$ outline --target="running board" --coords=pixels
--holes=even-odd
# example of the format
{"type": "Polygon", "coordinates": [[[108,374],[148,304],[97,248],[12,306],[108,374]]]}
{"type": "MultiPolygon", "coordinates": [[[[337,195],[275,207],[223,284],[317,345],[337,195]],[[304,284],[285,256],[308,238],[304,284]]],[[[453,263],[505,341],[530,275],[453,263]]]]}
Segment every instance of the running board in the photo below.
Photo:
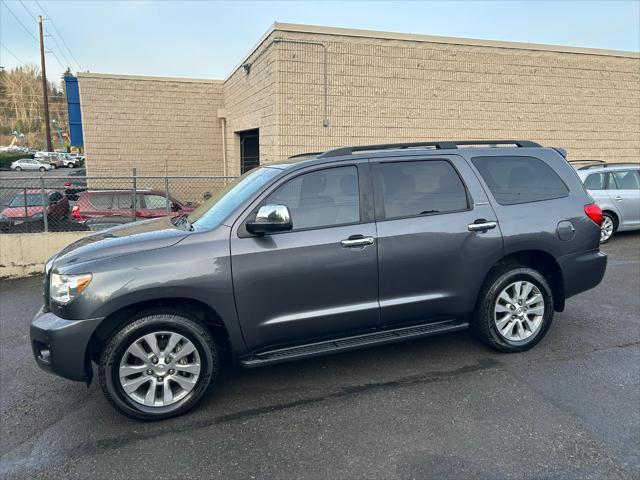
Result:
{"type": "Polygon", "coordinates": [[[319,342],[308,344],[266,351],[250,355],[239,359],[241,366],[251,368],[318,356],[363,348],[371,346],[380,345],[457,331],[466,329],[469,325],[468,321],[458,320],[449,320],[440,322],[380,331],[319,342]]]}

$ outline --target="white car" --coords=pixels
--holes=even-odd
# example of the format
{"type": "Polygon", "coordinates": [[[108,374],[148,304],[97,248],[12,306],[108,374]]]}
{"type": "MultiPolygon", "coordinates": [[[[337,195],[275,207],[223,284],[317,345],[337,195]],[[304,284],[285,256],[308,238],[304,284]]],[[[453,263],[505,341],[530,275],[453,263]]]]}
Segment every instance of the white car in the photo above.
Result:
{"type": "Polygon", "coordinates": [[[601,228],[601,243],[605,243],[611,239],[616,231],[640,230],[640,163],[607,163],[600,161],[583,161],[573,165],[584,184],[588,192],[602,209],[604,218],[601,228]]]}
{"type": "Polygon", "coordinates": [[[44,163],[36,159],[30,159],[26,158],[24,159],[20,159],[13,162],[12,163],[10,168],[15,171],[30,170],[38,170],[42,172],[48,171],[54,168],[53,166],[48,163],[44,163]]]}

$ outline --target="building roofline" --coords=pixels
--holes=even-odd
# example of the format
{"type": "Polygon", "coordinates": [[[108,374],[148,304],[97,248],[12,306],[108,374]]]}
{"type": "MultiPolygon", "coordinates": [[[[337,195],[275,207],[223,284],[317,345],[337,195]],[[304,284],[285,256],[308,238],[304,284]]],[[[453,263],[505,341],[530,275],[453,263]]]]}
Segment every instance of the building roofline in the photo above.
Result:
{"type": "Polygon", "coordinates": [[[260,41],[247,57],[274,31],[292,32],[344,36],[360,37],[382,39],[411,41],[472,46],[479,46],[497,48],[529,50],[607,56],[640,58],[640,52],[624,51],[579,47],[531,43],[452,37],[393,32],[333,27],[275,22],[263,36],[260,41]]]}
{"type": "Polygon", "coordinates": [[[154,76],[132,75],[110,74],[101,73],[79,72],[77,74],[77,78],[94,78],[105,79],[128,80],[155,81],[177,82],[192,83],[224,84],[224,80],[206,79],[196,79],[180,77],[168,77],[154,76]]]}

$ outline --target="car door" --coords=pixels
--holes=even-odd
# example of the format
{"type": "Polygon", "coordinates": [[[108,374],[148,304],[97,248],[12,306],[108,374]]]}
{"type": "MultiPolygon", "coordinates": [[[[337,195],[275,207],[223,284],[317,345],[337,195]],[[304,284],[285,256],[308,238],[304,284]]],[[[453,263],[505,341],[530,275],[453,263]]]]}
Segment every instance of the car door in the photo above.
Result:
{"type": "Polygon", "coordinates": [[[254,350],[276,345],[292,344],[354,332],[376,329],[378,325],[378,284],[376,238],[367,160],[294,172],[262,195],[236,224],[231,234],[231,253],[234,291],[240,324],[249,349],[254,350]],[[243,225],[254,217],[259,207],[268,204],[285,205],[290,209],[293,230],[258,236],[249,235],[243,225]]]}
{"type": "Polygon", "coordinates": [[[154,218],[168,215],[167,210],[167,201],[166,197],[158,194],[150,194],[143,194],[142,204],[138,206],[137,216],[144,218],[154,218]]]}
{"type": "Polygon", "coordinates": [[[381,327],[387,327],[456,317],[472,312],[480,288],[489,269],[504,254],[500,226],[485,193],[470,167],[462,157],[451,156],[392,158],[371,160],[374,182],[379,263],[379,292],[381,327]]]}
{"type": "Polygon", "coordinates": [[[638,169],[629,169],[627,170],[616,170],[610,172],[610,180],[608,194],[612,203],[616,206],[620,214],[619,223],[619,228],[628,229],[637,228],[640,224],[640,178],[638,169]]]}

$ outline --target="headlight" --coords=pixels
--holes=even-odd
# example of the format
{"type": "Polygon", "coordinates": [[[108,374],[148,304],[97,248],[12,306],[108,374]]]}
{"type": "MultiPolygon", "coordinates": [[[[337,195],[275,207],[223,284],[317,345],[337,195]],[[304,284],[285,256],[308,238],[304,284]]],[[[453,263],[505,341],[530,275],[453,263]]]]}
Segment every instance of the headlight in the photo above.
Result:
{"type": "Polygon", "coordinates": [[[61,304],[66,304],[78,296],[88,285],[92,279],[92,274],[68,275],[60,275],[52,272],[50,284],[50,295],[52,300],[61,304]]]}

